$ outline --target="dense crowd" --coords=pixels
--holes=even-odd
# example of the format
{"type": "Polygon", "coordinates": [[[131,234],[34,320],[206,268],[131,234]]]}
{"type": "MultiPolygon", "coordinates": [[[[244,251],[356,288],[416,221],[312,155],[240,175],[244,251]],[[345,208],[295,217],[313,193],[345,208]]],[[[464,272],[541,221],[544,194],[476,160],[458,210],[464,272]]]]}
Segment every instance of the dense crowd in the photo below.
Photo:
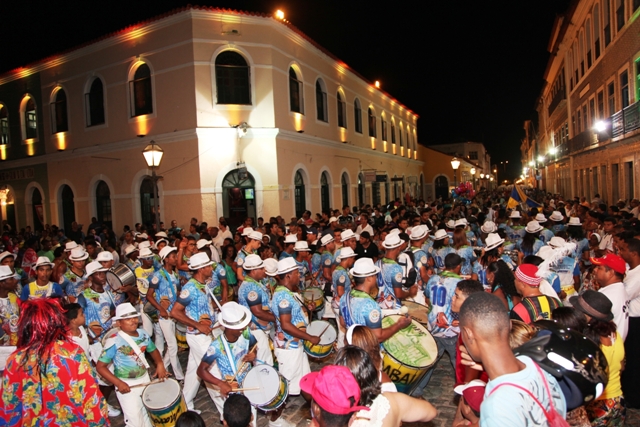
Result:
{"type": "Polygon", "coordinates": [[[281,415],[289,396],[301,395],[311,402],[312,423],[321,426],[398,426],[403,422],[428,421],[436,417],[437,409],[422,398],[435,366],[446,353],[455,373],[455,392],[461,396],[453,425],[530,425],[623,426],[627,407],[640,408],[640,229],[637,199],[608,206],[598,195],[590,201],[530,190],[528,204],[511,203],[508,188],[491,191],[480,191],[471,199],[425,201],[406,198],[381,206],[346,207],[314,215],[307,210],[300,218],[247,219],[233,231],[222,217],[214,227],[192,218],[188,226],[125,226],[120,237],[94,218],[87,229],[74,222],[68,232],[46,224],[42,230],[13,230],[5,221],[0,252],[0,346],[4,347],[2,416],[8,425],[109,425],[109,417],[123,416],[127,426],[151,426],[158,414],[143,401],[144,390],[176,384],[176,401],[164,409],[184,412],[181,421],[198,420],[194,399],[202,380],[222,421],[232,426],[254,424],[263,412],[273,427],[291,425],[281,415]],[[310,372],[309,357],[332,361],[319,372],[310,372]],[[190,352],[185,370],[177,357],[180,351],[190,352]],[[106,404],[114,390],[120,407],[106,404]]]}

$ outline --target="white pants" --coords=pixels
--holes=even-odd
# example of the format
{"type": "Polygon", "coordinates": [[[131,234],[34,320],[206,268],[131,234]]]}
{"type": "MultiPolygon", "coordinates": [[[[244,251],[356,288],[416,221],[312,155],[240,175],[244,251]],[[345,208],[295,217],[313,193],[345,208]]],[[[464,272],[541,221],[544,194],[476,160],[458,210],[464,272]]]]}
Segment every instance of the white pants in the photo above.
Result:
{"type": "Polygon", "coordinates": [[[342,325],[341,321],[340,320],[340,312],[339,307],[337,310],[332,304],[331,309],[331,310],[335,315],[336,322],[337,324],[338,332],[336,344],[337,344],[337,349],[340,349],[345,346],[345,338],[346,330],[342,325]]]}
{"type": "MultiPolygon", "coordinates": [[[[157,325],[160,329],[161,335],[163,335],[167,345],[167,349],[164,355],[163,361],[167,370],[170,364],[173,368],[173,371],[177,380],[183,380],[185,377],[178,358],[178,349],[175,331],[175,321],[172,319],[164,319],[161,316],[157,325]]],[[[161,351],[163,347],[158,347],[161,351]]]]}
{"type": "Polygon", "coordinates": [[[271,351],[269,338],[267,334],[261,330],[257,329],[255,330],[251,330],[251,334],[256,338],[257,342],[257,353],[256,355],[259,360],[270,366],[273,366],[273,356],[271,351]]]}
{"type": "MultiPolygon", "coordinates": [[[[132,388],[130,392],[125,394],[116,391],[116,395],[120,404],[124,417],[125,425],[128,427],[152,427],[147,411],[142,402],[142,394],[144,390],[144,387],[139,387],[135,388],[132,388]]],[[[148,373],[137,379],[119,378],[130,386],[146,383],[150,381],[148,373]]]]}
{"type": "Polygon", "coordinates": [[[279,371],[289,382],[289,395],[299,395],[301,391],[300,385],[300,381],[303,376],[310,372],[310,367],[308,359],[301,342],[299,348],[295,349],[275,349],[275,354],[277,358],[279,366],[279,371]]]}
{"type": "MultiPolygon", "coordinates": [[[[185,375],[183,390],[183,394],[189,411],[194,409],[194,400],[200,385],[201,380],[197,375],[197,369],[212,340],[212,335],[196,334],[187,334],[186,337],[189,348],[189,356],[187,368],[185,375]]],[[[212,389],[207,388],[211,397],[213,398],[212,389]]]]}

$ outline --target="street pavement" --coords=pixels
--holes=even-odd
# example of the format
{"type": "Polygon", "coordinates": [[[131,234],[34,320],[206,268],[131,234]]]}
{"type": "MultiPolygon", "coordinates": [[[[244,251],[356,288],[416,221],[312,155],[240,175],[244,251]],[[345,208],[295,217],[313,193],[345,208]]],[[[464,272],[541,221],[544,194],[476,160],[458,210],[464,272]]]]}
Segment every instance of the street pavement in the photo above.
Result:
{"type": "MultiPolygon", "coordinates": [[[[446,356],[436,364],[435,370],[428,386],[422,396],[437,408],[438,414],[435,419],[427,423],[404,423],[403,426],[412,427],[450,427],[458,404],[453,391],[454,381],[454,376],[452,368],[446,356]]],[[[303,398],[299,397],[289,397],[283,415],[287,420],[299,427],[306,427],[311,419],[309,405],[303,398]]],[[[203,412],[201,414],[208,427],[219,426],[220,415],[205,389],[201,385],[196,398],[195,407],[203,412]]],[[[628,410],[625,427],[640,427],[640,410],[628,410]]],[[[311,359],[311,368],[313,372],[319,370],[324,366],[331,363],[334,355],[331,355],[319,363],[311,359]]],[[[113,427],[125,427],[123,415],[110,419],[113,427]]],[[[268,427],[268,418],[262,413],[258,412],[258,427],[268,427]]],[[[186,373],[188,351],[182,351],[179,356],[183,369],[186,373]]],[[[118,405],[114,392],[108,401],[112,404],[118,405]]]]}

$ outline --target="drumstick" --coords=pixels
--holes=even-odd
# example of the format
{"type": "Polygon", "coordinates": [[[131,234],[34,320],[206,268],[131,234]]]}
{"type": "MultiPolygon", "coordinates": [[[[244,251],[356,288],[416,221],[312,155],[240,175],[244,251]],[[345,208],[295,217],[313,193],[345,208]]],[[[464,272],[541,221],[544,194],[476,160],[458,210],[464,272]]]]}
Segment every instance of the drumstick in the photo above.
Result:
{"type": "Polygon", "coordinates": [[[130,386],[130,388],[134,388],[143,387],[161,382],[165,381],[163,380],[165,379],[157,379],[146,383],[130,386]]]}
{"type": "MultiPolygon", "coordinates": [[[[242,370],[247,363],[250,363],[246,361],[242,363],[239,369],[238,369],[234,375],[233,379],[230,381],[231,383],[236,381],[237,373],[238,372],[242,370]]],[[[248,352],[247,354],[252,353],[257,347],[257,342],[248,352]]]]}
{"type": "Polygon", "coordinates": [[[323,335],[331,325],[330,322],[324,329],[318,336],[318,337],[322,337],[323,335]]]}
{"type": "Polygon", "coordinates": [[[245,391],[261,390],[260,389],[260,387],[251,387],[249,388],[232,388],[232,392],[245,391]]]}

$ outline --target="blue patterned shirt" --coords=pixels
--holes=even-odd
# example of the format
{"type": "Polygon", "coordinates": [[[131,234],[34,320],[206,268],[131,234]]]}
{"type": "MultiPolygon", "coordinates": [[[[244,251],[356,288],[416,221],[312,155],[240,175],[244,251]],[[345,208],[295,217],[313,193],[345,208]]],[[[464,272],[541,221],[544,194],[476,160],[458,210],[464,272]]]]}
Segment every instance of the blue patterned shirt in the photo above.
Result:
{"type": "Polygon", "coordinates": [[[225,339],[224,334],[220,336],[212,341],[202,359],[202,362],[211,365],[215,362],[220,370],[222,376],[221,380],[233,379],[235,375],[237,383],[241,384],[252,365],[248,362],[243,368],[236,377],[236,371],[240,370],[244,363],[242,359],[256,343],[256,340],[250,332],[249,329],[245,329],[236,342],[227,342],[229,350],[232,354],[230,359],[224,344],[225,339]],[[235,366],[232,366],[232,360],[235,366]]]}
{"type": "Polygon", "coordinates": [[[278,286],[275,291],[270,305],[272,313],[276,316],[277,322],[277,332],[283,334],[286,341],[285,347],[293,349],[298,348],[300,344],[299,339],[292,336],[282,330],[280,319],[280,315],[291,315],[291,321],[292,325],[298,328],[305,328],[308,324],[308,320],[299,300],[293,294],[290,290],[283,286],[278,286]]]}
{"type": "Polygon", "coordinates": [[[334,271],[332,277],[332,290],[335,298],[339,297],[337,291],[338,287],[342,287],[344,292],[343,291],[343,295],[349,293],[351,289],[351,279],[348,272],[345,268],[340,265],[338,265],[334,271]]]}
{"type": "MultiPolygon", "coordinates": [[[[216,317],[211,298],[208,294],[206,289],[206,285],[199,282],[192,277],[184,286],[180,294],[177,298],[177,302],[185,307],[185,314],[191,319],[197,322],[203,321],[207,321],[211,322],[211,326],[215,323],[216,317]]],[[[200,334],[199,330],[187,325],[187,332],[191,334],[200,334]]]]}
{"type": "Polygon", "coordinates": [[[347,329],[354,324],[363,325],[371,329],[382,329],[382,312],[379,306],[373,298],[364,292],[354,289],[348,294],[342,297],[340,303],[340,312],[345,322],[347,329]]]}
{"type": "Polygon", "coordinates": [[[108,289],[104,289],[104,292],[99,293],[90,288],[86,288],[78,297],[78,304],[83,308],[86,320],[86,325],[91,327],[91,324],[97,322],[102,329],[101,338],[112,326],[112,311],[115,310],[115,306],[113,298],[108,289]]]}
{"type": "Polygon", "coordinates": [[[381,271],[378,275],[378,281],[379,291],[378,302],[381,308],[388,308],[392,309],[401,307],[401,301],[396,299],[394,289],[401,288],[404,282],[403,271],[401,266],[395,261],[384,257],[383,259],[376,262],[381,271]]]}
{"type": "MultiPolygon", "coordinates": [[[[252,308],[250,307],[259,305],[264,311],[270,311],[269,303],[270,299],[269,294],[264,284],[256,281],[254,279],[247,275],[238,290],[238,303],[250,309],[252,308]]],[[[254,326],[262,330],[264,330],[267,326],[261,323],[265,322],[257,318],[252,311],[252,322],[254,326]]]]}
{"type": "Polygon", "coordinates": [[[431,329],[431,335],[439,337],[450,337],[457,336],[460,328],[451,326],[453,321],[458,317],[451,312],[451,306],[452,300],[457,284],[463,278],[449,271],[445,271],[440,274],[431,277],[425,289],[425,297],[431,300],[432,308],[428,316],[431,329]],[[441,327],[436,324],[439,313],[443,313],[449,326],[445,328],[441,327]]]}
{"type": "Polygon", "coordinates": [[[176,302],[179,283],[179,279],[178,274],[174,272],[173,274],[169,273],[166,269],[163,268],[157,271],[150,277],[149,284],[150,288],[154,289],[154,298],[161,306],[166,307],[167,312],[170,312],[176,302]]]}

